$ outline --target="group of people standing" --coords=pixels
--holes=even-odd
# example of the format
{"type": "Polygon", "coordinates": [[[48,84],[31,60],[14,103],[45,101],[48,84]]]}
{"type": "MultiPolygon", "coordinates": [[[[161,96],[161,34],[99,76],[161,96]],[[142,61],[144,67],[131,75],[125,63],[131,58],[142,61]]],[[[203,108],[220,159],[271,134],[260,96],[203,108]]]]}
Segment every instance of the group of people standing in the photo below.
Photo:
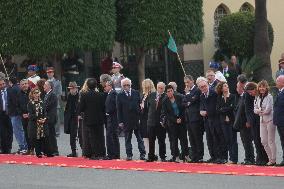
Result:
{"type": "MultiPolygon", "coordinates": [[[[274,100],[269,88],[268,82],[264,80],[258,83],[249,82],[236,62],[236,57],[232,56],[231,60],[228,64],[224,59],[219,63],[211,63],[210,68],[203,77],[199,77],[195,80],[191,75],[184,76],[184,88],[183,93],[177,92],[177,85],[174,81],[167,84],[160,82],[155,85],[151,79],[145,79],[141,84],[143,93],[133,89],[131,80],[120,73],[122,67],[118,62],[113,63],[112,76],[108,74],[102,74],[100,78],[101,92],[96,78],[87,78],[81,89],[76,83],[71,81],[68,86],[69,92],[64,114],[64,132],[70,135],[71,154],[67,157],[78,157],[76,142],[78,137],[83,157],[97,160],[121,159],[120,153],[119,130],[124,132],[126,155],[126,160],[130,161],[133,157],[132,146],[132,135],[136,136],[140,158],[149,162],[156,161],[160,158],[161,161],[199,163],[203,162],[224,164],[229,163],[235,164],[239,162],[238,153],[237,135],[239,131],[245,153],[245,158],[242,164],[276,165],[276,152],[275,135],[277,127],[281,142],[284,151],[284,117],[281,115],[284,109],[284,76],[280,69],[276,82],[276,86],[279,90],[274,100]],[[204,143],[203,138],[204,132],[206,136],[207,146],[210,156],[209,160],[204,161],[204,143]],[[169,137],[171,156],[168,160],[166,153],[166,141],[167,133],[169,137]],[[155,148],[156,138],[159,146],[159,152],[156,156],[155,148]],[[254,147],[256,152],[255,158],[254,147]]],[[[17,82],[11,78],[8,88],[4,79],[0,78],[1,99],[0,104],[0,128],[2,153],[10,153],[11,149],[13,130],[19,146],[19,153],[26,154],[33,154],[34,149],[37,157],[58,155],[56,126],[58,122],[58,100],[62,88],[59,80],[54,79],[54,69],[50,67],[47,71],[48,80],[41,80],[36,74],[35,67],[28,69],[33,72],[28,79],[20,80],[20,87],[17,86],[17,82]]],[[[279,67],[284,64],[284,59],[279,59],[279,67]]],[[[279,165],[284,166],[284,160],[279,165]]]]}
{"type": "MultiPolygon", "coordinates": [[[[90,153],[84,154],[92,159],[116,159],[120,157],[117,129],[124,130],[127,160],[132,160],[132,146],[131,141],[133,133],[136,137],[141,160],[152,161],[157,161],[159,156],[161,161],[183,162],[204,162],[204,148],[203,135],[205,131],[208,150],[210,157],[206,162],[215,163],[230,163],[235,164],[239,162],[238,153],[237,135],[239,131],[245,153],[245,158],[242,164],[276,165],[276,152],[275,135],[277,126],[283,149],[283,120],[280,113],[283,107],[280,102],[282,98],[283,80],[284,76],[278,76],[276,82],[279,92],[274,103],[269,87],[268,82],[264,80],[258,83],[248,82],[246,76],[242,74],[239,65],[234,63],[237,57],[233,56],[229,64],[223,59],[220,64],[212,63],[205,77],[200,77],[195,80],[189,75],[184,76],[184,94],[177,92],[177,86],[175,82],[171,82],[167,85],[162,82],[157,82],[156,89],[152,79],[145,79],[142,83],[142,95],[132,88],[132,84],[130,78],[121,78],[121,87],[116,90],[114,78],[104,73],[100,78],[100,83],[104,89],[104,94],[94,90],[96,85],[87,90],[88,94],[81,94],[79,98],[79,112],[84,114],[83,120],[90,119],[94,112],[102,117],[95,119],[92,127],[86,127],[88,131],[84,131],[84,127],[87,123],[83,124],[83,132],[89,133],[89,139],[97,138],[93,146],[104,146],[103,133],[103,124],[106,124],[106,146],[107,152],[101,148],[100,153],[90,153]],[[166,145],[165,140],[168,133],[171,155],[170,159],[166,160],[166,145]],[[157,138],[159,146],[158,156],[155,152],[155,142],[157,138]],[[103,95],[105,95],[105,104],[98,103],[103,101],[103,95]],[[148,151],[148,156],[146,159],[146,151],[148,151]],[[95,124],[95,120],[101,120],[95,124]],[[179,150],[179,142],[182,150],[179,150]],[[100,133],[100,138],[96,135],[100,133]],[[254,147],[256,152],[255,158],[254,147]]],[[[89,82],[96,83],[94,79],[88,79],[89,82]]],[[[84,134],[83,136],[83,153],[84,151],[84,134]]],[[[284,166],[283,161],[278,164],[284,166]]],[[[283,64],[281,59],[279,65],[283,64]]]]}
{"type": "Polygon", "coordinates": [[[56,133],[56,127],[59,131],[58,118],[58,98],[61,94],[62,91],[61,82],[54,78],[54,68],[50,67],[46,69],[47,79],[41,79],[36,73],[38,68],[34,65],[30,65],[28,68],[28,76],[18,82],[17,78],[13,77],[9,78],[5,78],[5,74],[1,74],[0,81],[1,98],[0,99],[0,129],[1,153],[6,154],[11,153],[13,138],[13,133],[19,146],[19,150],[15,153],[22,154],[36,154],[38,158],[44,155],[50,157],[59,155],[56,136],[60,133],[56,133]]]}

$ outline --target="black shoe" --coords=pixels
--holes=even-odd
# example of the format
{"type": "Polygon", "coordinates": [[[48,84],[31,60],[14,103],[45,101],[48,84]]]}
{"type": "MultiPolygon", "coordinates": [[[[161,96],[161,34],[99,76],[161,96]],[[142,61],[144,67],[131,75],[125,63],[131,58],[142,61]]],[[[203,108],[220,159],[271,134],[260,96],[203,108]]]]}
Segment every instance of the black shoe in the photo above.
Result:
{"type": "Polygon", "coordinates": [[[204,162],[209,163],[215,163],[216,161],[216,159],[215,158],[211,158],[206,161],[204,162]]]}
{"type": "Polygon", "coordinates": [[[179,161],[176,157],[172,157],[172,158],[168,160],[168,162],[172,162],[179,163],[179,161]]]}
{"type": "Polygon", "coordinates": [[[215,162],[215,163],[220,164],[226,164],[228,161],[225,159],[217,159],[215,162]]]}
{"type": "Polygon", "coordinates": [[[254,162],[249,161],[245,161],[240,164],[244,165],[254,165],[254,162]]]}
{"type": "Polygon", "coordinates": [[[38,158],[42,158],[42,154],[38,154],[36,155],[38,158]]]}
{"type": "Polygon", "coordinates": [[[156,154],[154,157],[155,162],[156,161],[158,161],[158,156],[156,154]]]}
{"type": "Polygon", "coordinates": [[[151,159],[148,159],[144,162],[154,162],[155,161],[152,157],[151,159]]]}
{"type": "Polygon", "coordinates": [[[72,153],[67,155],[67,157],[78,157],[77,153],[76,152],[72,152],[72,153]]]}
{"type": "Polygon", "coordinates": [[[140,155],[140,160],[146,160],[145,155],[140,155]]]}
{"type": "Polygon", "coordinates": [[[54,157],[54,155],[52,154],[48,154],[45,156],[50,157],[54,157]]]}
{"type": "Polygon", "coordinates": [[[161,158],[161,160],[160,158],[161,162],[167,162],[169,161],[165,158],[161,158]]]}
{"type": "Polygon", "coordinates": [[[104,160],[110,160],[114,159],[110,156],[107,156],[102,159],[104,160]]]}
{"type": "Polygon", "coordinates": [[[195,163],[203,163],[204,162],[203,159],[199,159],[198,161],[197,159],[195,163]]]}
{"type": "Polygon", "coordinates": [[[115,156],[113,157],[111,158],[113,159],[120,159],[120,156],[115,156]]]}
{"type": "Polygon", "coordinates": [[[93,160],[99,160],[99,157],[98,157],[94,155],[93,155],[88,159],[93,160]]]}
{"type": "Polygon", "coordinates": [[[263,166],[267,165],[267,162],[261,161],[257,161],[259,162],[254,163],[259,166],[263,166]]]}
{"type": "Polygon", "coordinates": [[[132,156],[127,156],[126,161],[131,161],[132,160],[132,156]]]}

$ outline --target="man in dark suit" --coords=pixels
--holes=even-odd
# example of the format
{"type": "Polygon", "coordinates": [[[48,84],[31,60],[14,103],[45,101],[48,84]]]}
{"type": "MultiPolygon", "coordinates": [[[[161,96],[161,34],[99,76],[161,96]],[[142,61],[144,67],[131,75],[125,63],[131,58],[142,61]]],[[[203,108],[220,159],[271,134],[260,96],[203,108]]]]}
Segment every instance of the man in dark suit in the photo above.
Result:
{"type": "Polygon", "coordinates": [[[97,83],[96,78],[89,78],[87,81],[88,92],[82,92],[79,104],[79,113],[83,113],[83,121],[84,119],[83,126],[83,156],[96,160],[99,159],[103,159],[105,156],[105,149],[104,126],[104,94],[96,91],[97,83]]]}
{"type": "Polygon", "coordinates": [[[203,160],[204,153],[203,134],[203,127],[202,118],[200,114],[200,98],[201,92],[195,84],[194,86],[194,81],[192,77],[193,76],[188,75],[184,77],[185,89],[185,96],[183,102],[183,103],[185,107],[185,118],[186,124],[188,131],[189,140],[191,145],[192,153],[192,162],[202,162],[203,160]]]}
{"type": "Polygon", "coordinates": [[[226,157],[227,157],[226,143],[224,137],[224,135],[222,129],[220,125],[219,117],[216,110],[217,97],[217,93],[213,90],[209,88],[209,84],[207,83],[207,79],[203,77],[199,77],[198,79],[197,77],[196,83],[202,94],[201,93],[200,100],[200,114],[204,119],[204,123],[206,134],[207,144],[209,152],[209,153],[211,157],[207,162],[212,163],[221,163],[219,164],[227,163],[226,157]]]}
{"type": "Polygon", "coordinates": [[[0,120],[0,127],[1,149],[3,154],[7,154],[11,153],[13,138],[13,132],[12,128],[11,121],[8,115],[8,100],[7,95],[8,97],[5,79],[0,77],[0,120]]]}
{"type": "Polygon", "coordinates": [[[146,153],[144,143],[141,136],[139,128],[139,116],[141,111],[140,106],[140,95],[138,91],[132,89],[131,86],[131,80],[127,78],[126,78],[121,81],[122,88],[121,92],[117,94],[117,101],[116,99],[117,107],[117,112],[119,127],[124,129],[125,137],[125,143],[127,158],[128,161],[132,160],[132,146],[131,142],[133,131],[137,139],[139,152],[140,152],[140,160],[145,160],[145,157],[146,153]]]}
{"type": "Polygon", "coordinates": [[[58,118],[57,117],[57,105],[58,101],[56,96],[53,92],[53,83],[50,81],[46,81],[44,85],[44,90],[46,93],[46,94],[44,98],[44,112],[47,119],[48,120],[46,120],[49,131],[48,138],[48,149],[45,149],[47,154],[52,154],[53,156],[57,156],[59,155],[57,143],[55,128],[58,118]]]}
{"type": "Polygon", "coordinates": [[[237,104],[235,111],[235,120],[233,126],[233,128],[240,131],[240,135],[243,145],[245,153],[245,158],[243,163],[241,164],[248,165],[254,164],[255,160],[253,143],[252,144],[253,139],[250,127],[247,127],[247,122],[245,108],[245,98],[246,92],[245,94],[244,88],[247,82],[247,80],[245,76],[241,74],[238,78],[237,89],[239,96],[237,104]]]}
{"type": "Polygon", "coordinates": [[[148,117],[147,124],[148,128],[149,144],[148,162],[151,162],[157,160],[155,153],[155,144],[156,138],[158,139],[159,149],[159,154],[161,161],[165,162],[166,160],[166,145],[165,141],[166,137],[166,128],[161,125],[160,120],[162,105],[162,100],[164,99],[165,95],[164,90],[165,92],[165,85],[162,81],[157,84],[157,92],[154,92],[149,95],[148,100],[148,117]]]}
{"type": "Polygon", "coordinates": [[[117,118],[116,103],[116,99],[117,93],[113,87],[113,83],[110,77],[110,80],[106,81],[104,85],[104,90],[107,94],[106,100],[105,103],[105,110],[107,122],[106,123],[106,133],[107,153],[108,154],[105,159],[109,160],[114,159],[119,159],[120,157],[120,145],[118,135],[118,123],[117,118]]]}
{"type": "Polygon", "coordinates": [[[284,166],[284,118],[283,114],[284,110],[284,75],[280,75],[276,80],[276,85],[279,91],[274,104],[273,121],[277,128],[280,138],[282,150],[283,155],[282,156],[282,160],[279,166],[284,166]]]}
{"type": "Polygon", "coordinates": [[[229,87],[230,93],[235,94],[238,92],[236,90],[237,86],[237,79],[238,75],[237,71],[235,67],[230,61],[229,65],[225,60],[224,58],[222,61],[221,59],[221,63],[222,69],[221,71],[224,76],[226,79],[229,87]]]}
{"type": "Polygon", "coordinates": [[[260,133],[260,119],[259,115],[255,114],[254,111],[254,102],[257,92],[257,84],[253,82],[250,82],[246,84],[245,91],[246,89],[245,98],[245,107],[246,117],[247,121],[246,126],[250,128],[252,133],[254,143],[256,151],[256,159],[255,163],[258,165],[265,165],[269,162],[268,157],[261,142],[260,133]]]}
{"type": "Polygon", "coordinates": [[[179,162],[179,154],[180,156],[178,145],[178,139],[180,142],[183,158],[185,162],[189,162],[190,161],[188,148],[187,132],[184,120],[184,108],[182,103],[183,99],[182,95],[178,93],[174,93],[174,89],[172,85],[167,85],[165,90],[166,92],[166,96],[163,101],[162,104],[162,111],[161,115],[162,123],[167,125],[168,133],[169,131],[170,145],[171,152],[172,158],[168,161],[173,162],[179,162]]]}

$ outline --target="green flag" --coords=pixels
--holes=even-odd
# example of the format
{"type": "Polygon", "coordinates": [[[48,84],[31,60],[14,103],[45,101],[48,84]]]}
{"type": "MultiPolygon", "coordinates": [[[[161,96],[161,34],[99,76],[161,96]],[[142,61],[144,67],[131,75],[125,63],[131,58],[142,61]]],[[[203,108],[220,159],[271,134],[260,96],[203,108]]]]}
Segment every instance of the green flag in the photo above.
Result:
{"type": "Polygon", "coordinates": [[[177,47],[175,42],[172,36],[170,36],[167,47],[172,51],[172,52],[177,53],[177,47]]]}

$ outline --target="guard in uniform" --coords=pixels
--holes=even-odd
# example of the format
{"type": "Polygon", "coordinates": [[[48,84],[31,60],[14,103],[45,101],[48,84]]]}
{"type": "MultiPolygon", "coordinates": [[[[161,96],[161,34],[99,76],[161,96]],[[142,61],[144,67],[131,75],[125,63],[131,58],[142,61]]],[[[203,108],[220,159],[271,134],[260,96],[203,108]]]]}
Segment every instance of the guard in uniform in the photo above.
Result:
{"type": "Polygon", "coordinates": [[[123,69],[123,66],[117,62],[113,62],[112,71],[113,75],[112,76],[112,83],[113,81],[114,88],[117,93],[121,91],[121,80],[125,78],[123,75],[123,74],[120,73],[121,69],[123,69]]]}
{"type": "Polygon", "coordinates": [[[28,80],[30,89],[35,88],[37,86],[37,82],[41,79],[37,74],[36,72],[38,71],[38,67],[35,65],[29,65],[27,69],[28,73],[28,80]]]}

